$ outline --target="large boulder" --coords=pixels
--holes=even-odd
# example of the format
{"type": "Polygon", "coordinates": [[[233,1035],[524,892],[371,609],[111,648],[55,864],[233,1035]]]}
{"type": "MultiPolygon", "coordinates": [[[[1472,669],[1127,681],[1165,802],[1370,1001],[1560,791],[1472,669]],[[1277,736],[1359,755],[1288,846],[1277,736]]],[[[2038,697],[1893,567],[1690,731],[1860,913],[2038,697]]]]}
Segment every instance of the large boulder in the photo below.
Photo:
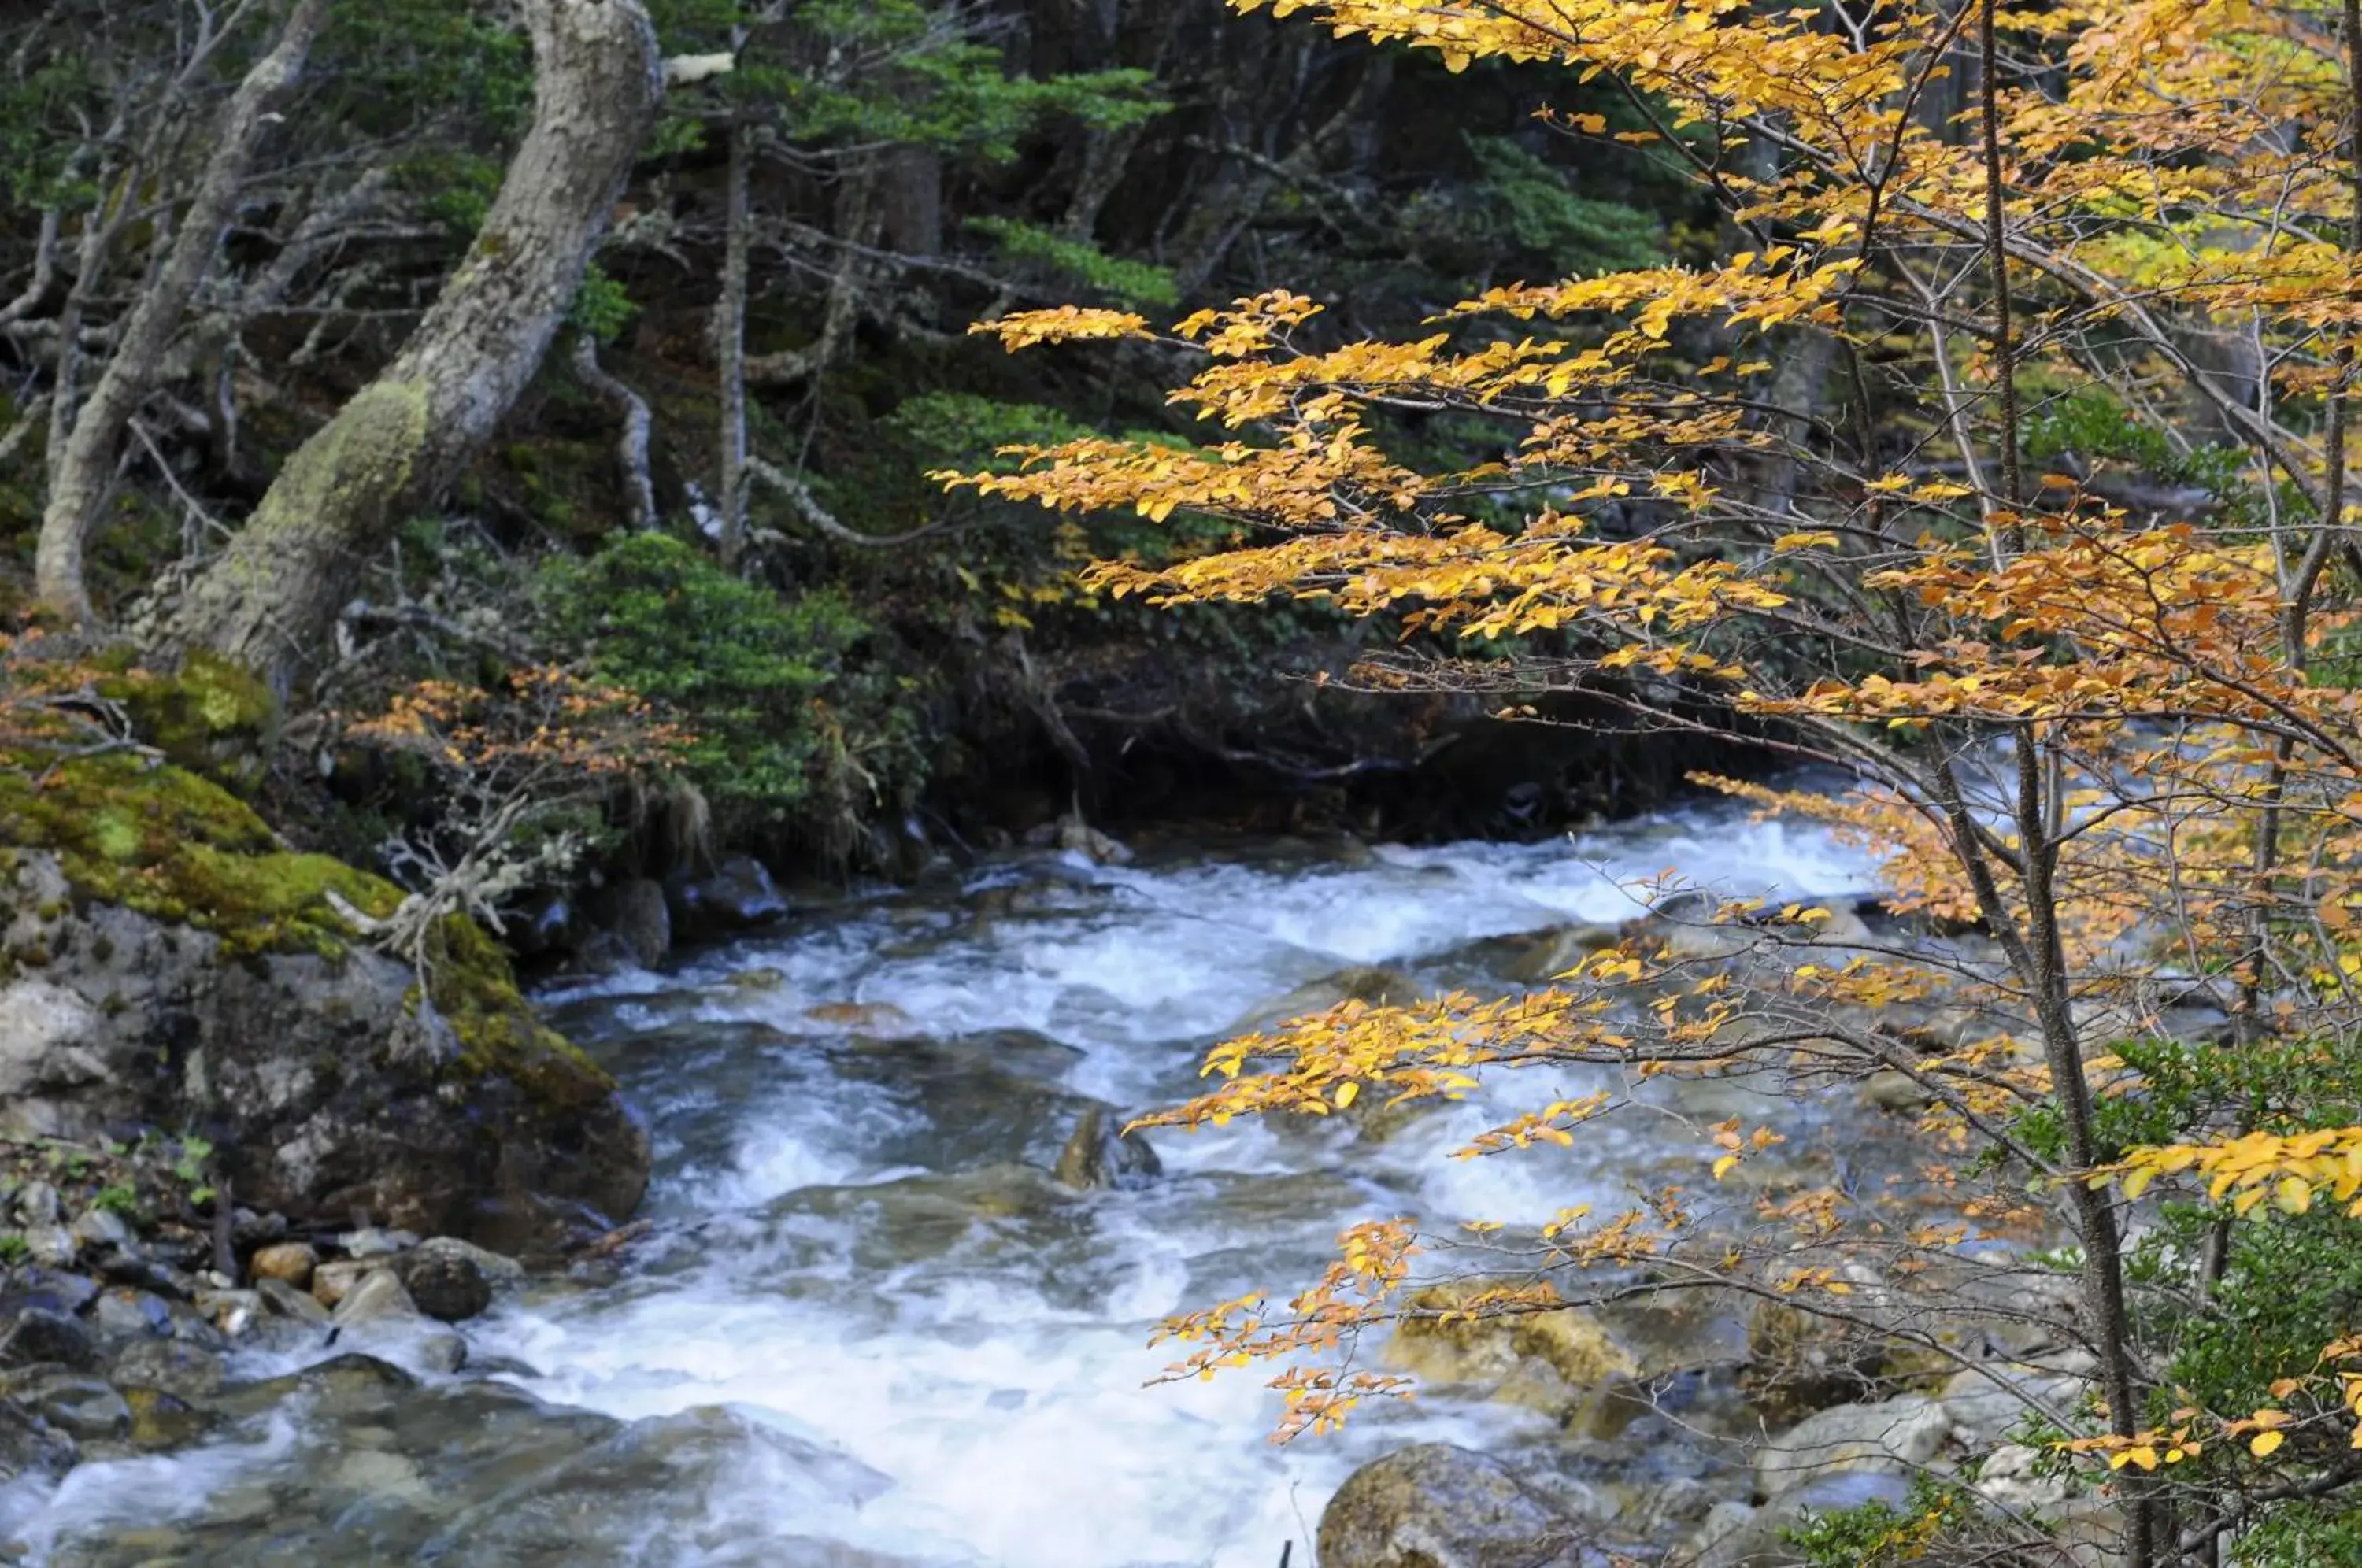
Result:
{"type": "Polygon", "coordinates": [[[513,1245],[626,1215],[637,1203],[649,1169],[647,1141],[606,1074],[531,1014],[496,944],[469,922],[448,921],[433,936],[428,978],[369,944],[359,927],[392,913],[400,890],[328,857],[287,852],[245,805],[195,776],[121,755],[70,764],[42,788],[0,771],[0,1135],[93,1140],[132,1125],[187,1128],[209,1138],[240,1202],[300,1219],[342,1220],[358,1209],[397,1225],[513,1245]]]}
{"type": "Polygon", "coordinates": [[[1600,1528],[1578,1518],[1495,1459],[1451,1444],[1432,1443],[1407,1448],[1363,1466],[1348,1478],[1324,1509],[1318,1530],[1318,1559],[1322,1568],[1593,1568],[1610,1560],[1595,1544],[1600,1528]]]}

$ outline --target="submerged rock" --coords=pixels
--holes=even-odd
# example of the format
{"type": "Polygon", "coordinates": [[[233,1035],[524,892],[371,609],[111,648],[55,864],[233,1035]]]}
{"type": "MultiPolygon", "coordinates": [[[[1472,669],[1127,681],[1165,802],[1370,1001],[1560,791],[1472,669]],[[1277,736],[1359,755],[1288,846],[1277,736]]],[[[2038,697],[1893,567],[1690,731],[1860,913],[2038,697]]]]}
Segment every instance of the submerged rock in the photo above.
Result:
{"type": "Polygon", "coordinates": [[[790,910],[767,867],[750,856],[740,856],[723,859],[711,875],[701,877],[679,874],[667,879],[662,889],[676,938],[684,941],[710,940],[778,922],[790,910]]]}
{"type": "Polygon", "coordinates": [[[879,1561],[862,1554],[828,1555],[823,1541],[780,1539],[774,1521],[784,1516],[811,1518],[815,1535],[824,1537],[832,1516],[843,1518],[891,1486],[890,1479],[851,1458],[761,1425],[731,1410],[703,1408],[640,1421],[462,1511],[419,1551],[419,1559],[462,1568],[504,1568],[520,1562],[616,1562],[642,1560],[646,1542],[657,1537],[760,1546],[759,1551],[719,1560],[797,1567],[879,1561]],[[750,1495],[760,1496],[760,1518],[732,1518],[750,1495]]]}
{"type": "Polygon", "coordinates": [[[1230,1032],[1236,1034],[1262,1032],[1298,1017],[1320,1013],[1348,1000],[1374,1005],[1406,1005],[1418,999],[1419,984],[1401,969],[1380,966],[1355,966],[1321,977],[1251,1010],[1232,1025],[1230,1032]]]}
{"type": "Polygon", "coordinates": [[[187,1445],[200,1439],[210,1427],[210,1418],[188,1401],[158,1388],[134,1385],[120,1390],[130,1420],[126,1439],[136,1447],[153,1450],[171,1449],[187,1445]]]}
{"type": "Polygon", "coordinates": [[[1333,1496],[1322,1514],[1317,1536],[1319,1568],[1600,1568],[1610,1560],[1595,1543],[1602,1532],[1598,1526],[1575,1518],[1495,1459],[1453,1445],[1432,1443],[1407,1448],[1358,1469],[1333,1496]]]}
{"type": "Polygon", "coordinates": [[[107,1375],[118,1388],[128,1390],[147,1388],[191,1402],[204,1400],[221,1387],[225,1377],[225,1361],[218,1352],[176,1340],[143,1340],[135,1342],[117,1355],[107,1375]]]}
{"type": "Polygon", "coordinates": [[[1084,1112],[1057,1159],[1054,1173],[1060,1182],[1077,1190],[1138,1186],[1162,1174],[1162,1162],[1145,1137],[1126,1130],[1119,1120],[1104,1108],[1094,1106],[1084,1112]]]}
{"type": "Polygon", "coordinates": [[[123,1397],[105,1380],[85,1373],[59,1371],[46,1374],[12,1391],[12,1397],[52,1428],[81,1442],[117,1440],[129,1435],[133,1416],[123,1397]]]}
{"type": "Polygon", "coordinates": [[[1615,946],[1620,939],[1618,929],[1608,925],[1582,923],[1551,928],[1518,944],[1518,948],[1500,968],[1505,977],[1536,987],[1547,985],[1560,976],[1581,966],[1595,954],[1615,946]]]}
{"type": "Polygon", "coordinates": [[[1774,1425],[1793,1422],[1824,1408],[1861,1398],[1872,1391],[1885,1360],[1884,1340],[1847,1320],[1816,1313],[1769,1297],[1757,1299],[1748,1320],[1748,1361],[1740,1381],[1753,1405],[1774,1425]]]}

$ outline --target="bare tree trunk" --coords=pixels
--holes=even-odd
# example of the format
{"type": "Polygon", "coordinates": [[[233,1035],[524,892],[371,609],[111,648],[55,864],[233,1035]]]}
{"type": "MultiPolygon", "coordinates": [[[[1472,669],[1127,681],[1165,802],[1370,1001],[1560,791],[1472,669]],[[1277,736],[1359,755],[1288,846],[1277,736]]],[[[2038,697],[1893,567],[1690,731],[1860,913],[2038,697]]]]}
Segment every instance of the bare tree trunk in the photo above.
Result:
{"type": "Polygon", "coordinates": [[[596,343],[587,332],[577,331],[572,363],[577,377],[616,413],[619,422],[616,451],[620,473],[631,500],[633,527],[643,531],[656,528],[658,519],[649,463],[652,415],[646,402],[599,362],[596,343]]]}
{"type": "Polygon", "coordinates": [[[734,111],[731,126],[725,201],[725,245],[722,291],[713,323],[720,403],[717,494],[719,512],[718,547],[724,564],[734,567],[744,546],[748,507],[745,337],[752,237],[749,193],[753,134],[741,113],[734,111]]]}
{"type": "Polygon", "coordinates": [[[191,301],[214,260],[255,152],[274,120],[270,111],[299,78],[312,46],[329,17],[327,0],[297,0],[274,47],[248,71],[229,103],[193,199],[160,267],[135,304],[102,375],[76,415],[61,451],[54,452],[36,562],[37,597],[49,612],[76,623],[91,618],[83,566],[85,547],[96,527],[126,426],[150,392],[191,301]]]}
{"type": "Polygon", "coordinates": [[[437,494],[480,446],[540,366],[605,226],[663,92],[653,27],[638,0],[524,0],[536,65],[535,116],[472,248],[394,362],[294,454],[236,540],[164,613],[151,643],[167,659],[204,648],[250,665],[283,691],[306,654],[321,647],[354,572],[403,513],[437,494]]]}

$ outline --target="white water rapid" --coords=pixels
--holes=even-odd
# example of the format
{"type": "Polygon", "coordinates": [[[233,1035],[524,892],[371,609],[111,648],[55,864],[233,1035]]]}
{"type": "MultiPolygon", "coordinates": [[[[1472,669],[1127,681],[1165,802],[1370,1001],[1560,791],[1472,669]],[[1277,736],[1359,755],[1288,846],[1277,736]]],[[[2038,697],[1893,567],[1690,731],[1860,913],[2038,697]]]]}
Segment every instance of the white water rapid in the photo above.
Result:
{"type": "MultiPolygon", "coordinates": [[[[1134,1112],[1193,1092],[1204,1047],[1272,999],[1350,966],[1394,965],[1427,987],[1488,983],[1471,947],[1481,939],[1634,915],[1662,872],[1728,890],[1803,898],[1864,888],[1866,867],[1821,834],[1715,804],[1540,845],[1387,848],[1345,856],[1286,846],[1153,856],[1132,867],[988,868],[959,889],[856,898],[756,938],[692,955],[672,974],[633,973],[547,998],[552,1019],[614,1069],[648,1120],[658,1154],[649,1234],[610,1277],[547,1281],[468,1329],[475,1358],[546,1401],[634,1421],[714,1407],[876,1471],[867,1483],[834,1485],[756,1444],[701,1478],[690,1528],[657,1530],[581,1562],[922,1562],[1009,1568],[1273,1568],[1288,1541],[1302,1566],[1324,1501],[1354,1463],[1408,1441],[1439,1438],[1501,1451],[1552,1441],[1554,1423],[1540,1411],[1430,1397],[1360,1414],[1343,1436],[1268,1444],[1278,1402],[1252,1370],[1176,1386],[1143,1386],[1176,1353],[1147,1344],[1161,1318],[1267,1285],[1286,1293],[1317,1275],[1341,1227],[1361,1218],[1414,1214],[1431,1231],[1473,1217],[1531,1221],[1592,1198],[1610,1202],[1646,1161],[1698,1160],[1694,1140],[1650,1147],[1647,1125],[1502,1159],[1447,1157],[1506,1098],[1428,1115],[1381,1142],[1341,1125],[1155,1133],[1165,1174],[1148,1184],[1072,1195],[1042,1177],[1076,1117],[1093,1100],[1134,1112]]],[[[283,1427],[227,1433],[188,1457],[83,1466],[19,1533],[61,1562],[116,1561],[66,1549],[112,1533],[205,1518],[239,1477],[281,1477],[292,1461],[283,1427]]],[[[446,1551],[341,1561],[490,1561],[446,1551]]],[[[1507,1085],[1525,1104],[1545,1085],[1507,1085]]]]}

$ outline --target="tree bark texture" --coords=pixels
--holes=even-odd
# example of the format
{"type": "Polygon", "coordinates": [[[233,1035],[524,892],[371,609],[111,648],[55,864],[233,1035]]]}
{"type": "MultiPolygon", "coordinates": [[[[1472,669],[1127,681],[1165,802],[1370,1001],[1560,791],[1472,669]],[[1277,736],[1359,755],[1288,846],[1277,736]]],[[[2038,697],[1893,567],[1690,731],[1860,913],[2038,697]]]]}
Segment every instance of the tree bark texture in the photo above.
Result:
{"type": "Polygon", "coordinates": [[[749,192],[754,134],[741,114],[733,112],[726,174],[724,259],[722,292],[713,322],[720,405],[717,458],[718,545],[723,561],[734,567],[743,547],[747,522],[747,430],[745,329],[752,241],[749,192]]]}
{"type": "Polygon", "coordinates": [[[403,516],[436,498],[480,447],[539,368],[574,296],[654,116],[663,89],[654,29],[638,0],[524,0],[535,65],[535,113],[474,244],[395,360],[292,456],[239,535],[165,613],[150,642],[167,660],[205,649],[249,665],[283,691],[325,637],[358,569],[403,516]]]}
{"type": "Polygon", "coordinates": [[[87,400],[81,404],[61,450],[53,448],[47,500],[36,554],[37,597],[47,611],[70,622],[88,621],[92,613],[85,584],[84,553],[99,522],[126,428],[156,383],[188,307],[215,258],[255,154],[274,120],[271,110],[294,85],[328,17],[328,0],[297,0],[271,50],[248,72],[228,104],[196,191],[166,256],[123,325],[118,342],[87,400]]]}

